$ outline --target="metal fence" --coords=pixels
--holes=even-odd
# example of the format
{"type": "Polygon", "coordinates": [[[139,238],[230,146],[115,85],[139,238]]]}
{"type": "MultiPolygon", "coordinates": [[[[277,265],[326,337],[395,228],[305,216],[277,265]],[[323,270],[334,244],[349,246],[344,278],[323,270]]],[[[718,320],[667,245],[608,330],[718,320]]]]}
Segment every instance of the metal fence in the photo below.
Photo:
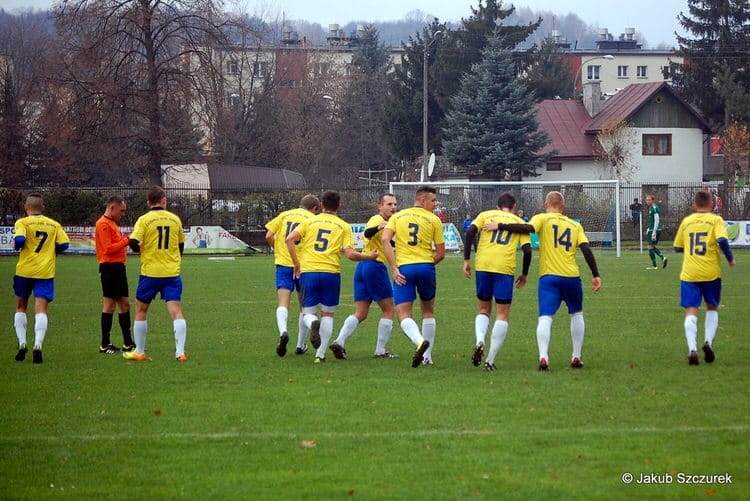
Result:
{"type": "MultiPolygon", "coordinates": [[[[297,207],[302,196],[307,193],[302,191],[260,192],[244,189],[219,191],[204,187],[166,188],[169,209],[179,215],[186,226],[221,226],[240,237],[255,243],[261,242],[264,225],[281,211],[297,207]]],[[[655,183],[620,186],[621,232],[623,240],[639,238],[629,208],[635,197],[643,204],[644,225],[646,211],[645,196],[653,193],[661,209],[665,240],[671,238],[681,219],[691,211],[693,195],[696,191],[710,189],[722,200],[716,210],[729,220],[750,220],[750,191],[747,186],[727,189],[721,185],[709,185],[705,183],[655,183]]],[[[42,192],[45,202],[46,214],[66,225],[93,225],[103,211],[106,199],[114,193],[123,196],[128,204],[128,210],[121,224],[130,226],[146,209],[146,189],[133,187],[91,188],[70,188],[0,189],[0,207],[5,225],[12,225],[15,219],[23,215],[23,196],[32,191],[42,192]]],[[[338,214],[349,222],[364,222],[374,213],[378,198],[388,188],[372,186],[354,190],[341,190],[342,207],[338,214]]],[[[443,216],[447,222],[452,222],[459,228],[467,212],[474,212],[474,208],[451,205],[443,216]]],[[[409,207],[414,200],[401,198],[399,207],[409,207]]],[[[488,200],[486,209],[494,206],[494,200],[488,200]]]]}

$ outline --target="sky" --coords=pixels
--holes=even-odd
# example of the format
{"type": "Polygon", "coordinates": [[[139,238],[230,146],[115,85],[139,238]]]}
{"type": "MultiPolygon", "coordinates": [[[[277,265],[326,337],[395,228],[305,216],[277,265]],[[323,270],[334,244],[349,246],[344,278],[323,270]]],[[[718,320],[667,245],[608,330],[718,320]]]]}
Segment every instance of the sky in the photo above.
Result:
{"type": "MultiPolygon", "coordinates": [[[[470,8],[478,5],[480,0],[225,0],[226,6],[239,5],[240,9],[232,9],[260,15],[265,18],[277,18],[298,19],[320,24],[325,27],[334,23],[344,25],[351,21],[359,22],[392,21],[402,20],[416,11],[423,11],[429,23],[434,16],[443,21],[457,21],[472,14],[470,8]]],[[[676,45],[674,31],[681,31],[676,19],[680,11],[687,13],[687,0],[628,0],[624,1],[602,0],[519,0],[512,2],[506,0],[501,3],[505,7],[513,4],[518,8],[527,7],[533,10],[547,10],[562,16],[572,12],[589,25],[601,28],[608,28],[610,33],[617,37],[627,27],[632,27],[645,36],[649,46],[655,46],[661,43],[676,45]]],[[[56,0],[0,0],[0,6],[8,10],[19,8],[49,8],[56,0]]]]}

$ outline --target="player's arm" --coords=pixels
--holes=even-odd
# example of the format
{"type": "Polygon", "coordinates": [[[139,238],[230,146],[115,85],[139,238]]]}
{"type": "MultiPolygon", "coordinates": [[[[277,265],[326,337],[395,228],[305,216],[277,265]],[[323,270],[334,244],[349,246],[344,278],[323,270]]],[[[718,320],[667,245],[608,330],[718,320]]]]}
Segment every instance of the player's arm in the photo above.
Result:
{"type": "Polygon", "coordinates": [[[67,250],[69,247],[69,242],[62,242],[64,243],[55,244],[55,252],[56,254],[60,254],[67,250]]]}
{"type": "Polygon", "coordinates": [[[178,244],[178,247],[180,255],[183,255],[184,251],[184,242],[182,242],[178,244]]]}
{"type": "Polygon", "coordinates": [[[513,233],[528,234],[535,232],[534,226],[530,224],[512,223],[486,223],[483,229],[491,231],[497,230],[506,231],[513,233]]]}
{"type": "Polygon", "coordinates": [[[275,234],[271,231],[267,229],[266,233],[265,234],[265,239],[270,248],[274,248],[275,238],[275,234]]]}
{"type": "Polygon", "coordinates": [[[593,278],[592,281],[592,288],[596,293],[601,287],[601,279],[595,257],[588,243],[582,243],[579,247],[590,270],[591,270],[593,278]]]}
{"type": "Polygon", "coordinates": [[[730,267],[735,266],[735,261],[727,238],[721,236],[717,241],[717,243],[722,252],[725,256],[730,267]]]}
{"type": "Polygon", "coordinates": [[[129,245],[129,237],[124,237],[119,240],[115,241],[116,234],[114,233],[109,225],[101,225],[96,227],[96,240],[100,242],[104,250],[104,254],[109,256],[118,254],[123,249],[129,245]]]}
{"type": "Polygon", "coordinates": [[[653,217],[654,222],[652,230],[652,239],[654,240],[656,239],[657,229],[659,226],[660,217],[658,212],[653,213],[654,219],[653,217]]]}
{"type": "Polygon", "coordinates": [[[435,251],[433,255],[433,264],[437,264],[442,261],[445,257],[445,245],[446,244],[443,243],[439,244],[435,244],[435,251]]]}
{"type": "Polygon", "coordinates": [[[129,238],[129,246],[131,250],[135,253],[140,253],[140,243],[137,239],[131,238],[129,238]]]}
{"type": "Polygon", "coordinates": [[[469,228],[465,233],[466,241],[464,245],[464,261],[470,260],[471,250],[475,238],[478,231],[478,228],[472,224],[469,228]]]}
{"type": "Polygon", "coordinates": [[[525,243],[521,248],[523,253],[522,270],[521,274],[516,278],[515,283],[515,288],[521,288],[525,286],[532,258],[532,252],[530,243],[525,243]]]}
{"type": "Polygon", "coordinates": [[[291,258],[294,265],[294,269],[295,277],[299,278],[300,268],[300,262],[297,254],[296,247],[297,242],[301,239],[301,234],[297,230],[293,230],[287,237],[285,241],[291,258]]]}
{"type": "Polygon", "coordinates": [[[350,247],[346,247],[342,250],[345,256],[352,261],[363,261],[370,260],[368,261],[376,260],[378,254],[377,250],[373,250],[370,254],[361,253],[350,247]]]}
{"type": "Polygon", "coordinates": [[[14,250],[19,251],[23,249],[26,239],[26,237],[22,235],[16,235],[14,238],[14,250]]]}

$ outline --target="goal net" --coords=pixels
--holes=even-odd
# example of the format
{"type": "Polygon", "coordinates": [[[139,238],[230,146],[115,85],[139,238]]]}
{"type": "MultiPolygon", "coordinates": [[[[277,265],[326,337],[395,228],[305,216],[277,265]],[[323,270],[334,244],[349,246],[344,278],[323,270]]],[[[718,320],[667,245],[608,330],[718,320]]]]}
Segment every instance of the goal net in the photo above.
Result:
{"type": "MultiPolygon", "coordinates": [[[[615,180],[598,180],[592,181],[522,182],[434,182],[430,183],[408,182],[390,182],[390,191],[396,195],[400,207],[411,206],[417,187],[424,185],[433,186],[438,192],[438,207],[436,211],[444,222],[454,224],[463,234],[462,225],[467,215],[474,217],[480,212],[496,207],[499,195],[506,191],[512,192],[517,201],[517,212],[522,210],[525,217],[530,218],[535,214],[544,212],[544,198],[549,191],[560,191],[565,197],[565,214],[581,222],[592,247],[600,251],[614,251],[619,258],[621,250],[620,227],[619,182],[615,180]]],[[[534,237],[532,245],[537,243],[534,237]]]]}

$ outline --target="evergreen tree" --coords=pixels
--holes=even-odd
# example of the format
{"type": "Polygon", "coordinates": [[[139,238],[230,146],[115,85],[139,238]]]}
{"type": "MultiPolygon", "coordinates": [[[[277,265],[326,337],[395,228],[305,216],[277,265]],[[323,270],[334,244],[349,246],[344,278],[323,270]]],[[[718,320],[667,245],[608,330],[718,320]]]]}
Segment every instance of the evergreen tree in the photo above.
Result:
{"type": "Polygon", "coordinates": [[[545,38],[540,48],[534,49],[529,67],[525,71],[524,81],[529,89],[534,92],[538,100],[559,98],[571,98],[573,90],[571,82],[575,77],[575,70],[566,60],[554,40],[545,38]]]}
{"type": "Polygon", "coordinates": [[[684,57],[684,64],[675,64],[677,71],[674,80],[682,95],[690,102],[696,105],[713,126],[727,125],[729,116],[725,111],[727,101],[714,90],[714,83],[721,74],[723,68],[734,68],[734,80],[746,94],[750,91],[750,72],[746,70],[750,65],[750,32],[747,28],[750,23],[750,10],[747,0],[688,0],[689,17],[682,13],[677,17],[681,26],[695,37],[676,36],[680,47],[678,54],[684,57]]]}
{"type": "Polygon", "coordinates": [[[443,146],[444,154],[453,162],[474,171],[481,171],[483,177],[500,180],[521,180],[525,177],[538,175],[536,169],[545,163],[552,153],[541,155],[536,154],[549,142],[545,133],[539,131],[534,111],[534,96],[515,75],[515,68],[510,50],[505,49],[503,39],[497,36],[491,39],[489,44],[482,54],[482,59],[461,80],[460,90],[451,100],[451,110],[445,119],[447,124],[443,146]]]}

